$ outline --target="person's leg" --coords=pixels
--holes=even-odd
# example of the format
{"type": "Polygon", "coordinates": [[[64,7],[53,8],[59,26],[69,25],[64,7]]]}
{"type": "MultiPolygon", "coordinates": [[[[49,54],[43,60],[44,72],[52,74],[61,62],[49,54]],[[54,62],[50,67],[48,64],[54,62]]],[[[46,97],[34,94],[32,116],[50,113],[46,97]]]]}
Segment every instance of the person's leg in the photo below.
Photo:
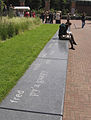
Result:
{"type": "Polygon", "coordinates": [[[70,49],[76,50],[75,49],[73,46],[72,40],[70,38],[69,40],[71,47],[70,49]]]}
{"type": "Polygon", "coordinates": [[[72,42],[74,45],[77,45],[72,34],[70,34],[72,42]]]}
{"type": "Polygon", "coordinates": [[[85,20],[83,23],[83,28],[85,25],[85,20]]]}
{"type": "Polygon", "coordinates": [[[42,24],[44,22],[42,17],[42,24]]]}
{"type": "Polygon", "coordinates": [[[75,50],[75,48],[73,46],[73,41],[71,35],[72,34],[67,33],[68,36],[69,34],[69,40],[71,47],[70,49],[75,50]]]}
{"type": "Polygon", "coordinates": [[[85,24],[84,25],[84,21],[82,21],[82,28],[83,28],[85,24]]]}

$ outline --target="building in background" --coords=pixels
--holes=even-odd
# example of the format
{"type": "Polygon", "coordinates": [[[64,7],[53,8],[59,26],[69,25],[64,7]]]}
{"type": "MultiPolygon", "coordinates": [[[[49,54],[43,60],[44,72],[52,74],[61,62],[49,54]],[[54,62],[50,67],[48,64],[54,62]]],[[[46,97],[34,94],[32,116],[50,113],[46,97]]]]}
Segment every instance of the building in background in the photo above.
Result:
{"type": "Polygon", "coordinates": [[[81,12],[85,12],[87,15],[91,15],[91,0],[77,0],[76,3],[76,7],[77,11],[83,13],[81,12]]]}
{"type": "Polygon", "coordinates": [[[82,13],[85,12],[87,16],[88,14],[90,17],[91,13],[91,0],[73,0],[72,2],[71,9],[71,13],[74,14],[76,9],[78,13],[82,13]]]}

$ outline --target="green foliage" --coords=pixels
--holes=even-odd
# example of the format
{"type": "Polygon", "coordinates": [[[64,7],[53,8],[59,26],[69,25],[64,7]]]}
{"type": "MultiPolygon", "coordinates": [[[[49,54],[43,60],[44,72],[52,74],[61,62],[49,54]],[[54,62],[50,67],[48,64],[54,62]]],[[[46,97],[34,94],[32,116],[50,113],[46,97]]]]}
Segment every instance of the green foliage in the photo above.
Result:
{"type": "Polygon", "coordinates": [[[14,36],[15,31],[13,30],[15,29],[13,23],[9,23],[8,26],[7,33],[9,38],[14,36]]]}
{"type": "MultiPolygon", "coordinates": [[[[50,1],[50,8],[53,9],[58,10],[62,10],[62,9],[67,7],[67,10],[69,8],[70,10],[70,5],[71,4],[68,4],[68,0],[46,0],[46,1],[50,1]]],[[[42,8],[45,8],[45,4],[45,0],[25,0],[25,4],[26,6],[30,6],[31,10],[36,9],[34,10],[38,10],[42,8]]],[[[9,5],[11,3],[14,5],[12,6],[19,5],[19,0],[8,0],[9,5]]],[[[70,3],[70,0],[69,2],[70,3]]]]}
{"type": "Polygon", "coordinates": [[[3,0],[0,0],[0,11],[3,11],[4,5],[5,5],[3,0]]]}
{"type": "Polygon", "coordinates": [[[38,10],[41,6],[41,2],[43,1],[39,0],[27,0],[26,3],[29,7],[30,6],[31,9],[35,9],[38,10]]]}
{"type": "Polygon", "coordinates": [[[3,9],[5,4],[4,4],[3,0],[0,0],[0,14],[2,17],[3,9]]]}
{"type": "Polygon", "coordinates": [[[7,36],[7,28],[6,24],[1,24],[0,22],[0,37],[2,40],[6,40],[7,36]]]}
{"type": "Polygon", "coordinates": [[[38,18],[34,19],[33,23],[36,25],[40,24],[40,19],[37,17],[38,18]]]}
{"type": "Polygon", "coordinates": [[[5,19],[4,17],[4,21],[2,18],[0,25],[0,36],[1,40],[6,40],[8,38],[14,37],[13,36],[18,34],[20,32],[24,32],[25,30],[29,30],[31,26],[31,28],[34,26],[36,26],[40,24],[41,23],[39,18],[17,18],[7,19],[9,18],[5,19]]]}
{"type": "Polygon", "coordinates": [[[15,35],[19,34],[19,26],[17,22],[16,24],[14,24],[15,31],[15,35]]]}
{"type": "Polygon", "coordinates": [[[62,10],[62,6],[63,0],[52,0],[50,1],[51,7],[52,8],[58,10],[62,10]]]}
{"type": "Polygon", "coordinates": [[[1,42],[0,45],[0,101],[2,101],[8,93],[13,87],[17,82],[19,79],[24,73],[28,67],[36,58],[45,45],[51,38],[57,30],[59,25],[53,24],[43,24],[38,27],[30,31],[26,31],[22,34],[20,34],[16,36],[11,39],[10,39],[5,42],[1,42]]]}
{"type": "Polygon", "coordinates": [[[62,12],[63,15],[68,15],[66,14],[70,11],[67,9],[63,9],[62,12]]]}
{"type": "Polygon", "coordinates": [[[10,9],[8,15],[9,18],[13,18],[14,17],[14,13],[13,9],[10,9]]]}

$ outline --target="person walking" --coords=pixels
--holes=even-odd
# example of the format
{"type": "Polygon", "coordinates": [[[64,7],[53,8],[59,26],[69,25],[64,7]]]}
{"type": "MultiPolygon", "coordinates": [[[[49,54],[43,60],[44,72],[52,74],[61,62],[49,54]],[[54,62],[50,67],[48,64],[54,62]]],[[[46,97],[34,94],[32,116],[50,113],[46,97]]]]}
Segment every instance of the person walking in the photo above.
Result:
{"type": "Polygon", "coordinates": [[[44,10],[41,14],[42,23],[44,23],[45,16],[44,12],[44,10]]]}
{"type": "Polygon", "coordinates": [[[30,17],[30,15],[29,11],[26,11],[24,15],[24,17],[30,17]]]}
{"type": "Polygon", "coordinates": [[[50,12],[49,17],[50,23],[53,24],[53,14],[54,13],[50,12]]]}
{"type": "Polygon", "coordinates": [[[33,12],[32,15],[33,18],[37,17],[35,16],[35,12],[33,12]]]}
{"type": "Polygon", "coordinates": [[[82,22],[82,28],[84,28],[85,24],[85,13],[83,13],[81,18],[82,22]]]}
{"type": "Polygon", "coordinates": [[[61,16],[61,11],[57,11],[56,16],[56,24],[61,24],[61,20],[62,14],[61,16]]]}
{"type": "Polygon", "coordinates": [[[49,11],[46,11],[45,16],[45,20],[46,18],[45,23],[49,23],[50,22],[49,19],[49,11]]]}

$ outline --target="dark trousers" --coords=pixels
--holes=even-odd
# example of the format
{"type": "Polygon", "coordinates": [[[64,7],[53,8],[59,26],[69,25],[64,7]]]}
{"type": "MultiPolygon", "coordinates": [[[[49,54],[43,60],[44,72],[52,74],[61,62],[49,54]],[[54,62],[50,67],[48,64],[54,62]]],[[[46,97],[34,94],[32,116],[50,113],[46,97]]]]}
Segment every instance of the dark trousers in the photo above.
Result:
{"type": "Polygon", "coordinates": [[[82,29],[85,25],[85,21],[82,21],[82,29]]]}
{"type": "Polygon", "coordinates": [[[70,34],[70,39],[69,39],[71,46],[71,48],[73,48],[73,44],[77,45],[76,44],[76,43],[72,34],[70,34]]]}

